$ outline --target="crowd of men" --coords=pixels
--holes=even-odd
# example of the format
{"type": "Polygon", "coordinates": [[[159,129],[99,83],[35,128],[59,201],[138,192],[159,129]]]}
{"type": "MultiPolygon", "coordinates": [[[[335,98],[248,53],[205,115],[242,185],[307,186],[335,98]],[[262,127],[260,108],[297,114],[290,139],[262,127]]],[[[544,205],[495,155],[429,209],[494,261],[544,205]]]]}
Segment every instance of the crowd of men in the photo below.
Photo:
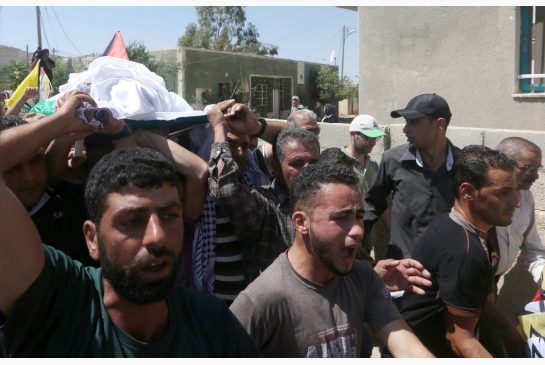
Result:
{"type": "Polygon", "coordinates": [[[0,135],[0,328],[0,354],[12,357],[369,357],[374,346],[379,346],[384,357],[526,357],[525,346],[511,319],[495,305],[497,279],[507,271],[521,250],[536,283],[545,265],[545,249],[536,230],[533,195],[529,190],[541,166],[541,150],[536,144],[519,137],[506,138],[494,149],[483,146],[457,147],[445,136],[452,116],[447,100],[436,94],[417,95],[402,109],[391,111],[392,118],[404,117],[407,143],[385,151],[379,164],[369,156],[378,139],[385,135],[374,116],[359,115],[349,124],[349,144],[321,151],[316,113],[304,108],[296,95],[287,121],[257,117],[248,106],[229,100],[216,104],[207,113],[210,143],[205,160],[188,146],[149,130],[131,130],[126,122],[111,115],[99,130],[87,123],[89,117],[75,111],[85,102],[96,106],[94,99],[80,91],[70,91],[61,98],[55,115],[2,116],[0,135]],[[379,221],[389,235],[388,243],[373,234],[379,221]],[[75,153],[74,142],[85,138],[84,153],[75,153]],[[105,143],[90,143],[100,133],[105,143]]]}

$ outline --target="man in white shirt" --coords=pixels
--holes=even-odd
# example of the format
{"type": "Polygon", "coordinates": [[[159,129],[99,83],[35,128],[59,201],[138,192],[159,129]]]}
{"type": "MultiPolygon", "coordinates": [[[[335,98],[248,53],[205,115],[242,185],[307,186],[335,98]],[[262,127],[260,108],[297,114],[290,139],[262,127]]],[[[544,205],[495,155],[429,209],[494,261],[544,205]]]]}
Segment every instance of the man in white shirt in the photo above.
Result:
{"type": "Polygon", "coordinates": [[[525,263],[535,282],[539,280],[545,261],[545,248],[536,230],[534,198],[530,188],[538,178],[538,169],[542,167],[542,156],[541,149],[535,144],[523,138],[517,137],[509,137],[500,142],[497,149],[516,161],[516,175],[518,187],[520,194],[520,208],[515,211],[512,222],[509,226],[496,228],[500,257],[496,272],[497,276],[503,275],[514,263],[520,250],[520,257],[525,263]]]}

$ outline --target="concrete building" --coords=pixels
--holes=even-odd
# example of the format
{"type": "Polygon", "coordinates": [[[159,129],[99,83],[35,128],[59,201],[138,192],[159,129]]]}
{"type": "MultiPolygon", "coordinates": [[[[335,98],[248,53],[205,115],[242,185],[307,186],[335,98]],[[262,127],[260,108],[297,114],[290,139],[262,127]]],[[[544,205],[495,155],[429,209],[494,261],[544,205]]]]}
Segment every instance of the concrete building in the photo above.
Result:
{"type": "Polygon", "coordinates": [[[262,116],[278,118],[286,118],[290,111],[292,95],[298,95],[304,105],[313,107],[316,103],[317,95],[315,80],[318,70],[322,67],[338,67],[328,65],[247,54],[215,51],[185,47],[179,47],[177,52],[178,84],[178,93],[186,100],[198,108],[204,105],[217,102],[234,96],[238,100],[245,101],[262,116]]]}
{"type": "Polygon", "coordinates": [[[205,105],[213,103],[232,97],[247,103],[262,116],[278,118],[286,118],[291,108],[291,95],[298,95],[301,99],[303,104],[312,107],[316,105],[317,93],[315,81],[318,70],[323,67],[339,68],[335,66],[241,53],[217,51],[184,47],[153,50],[149,51],[156,61],[160,61],[169,69],[165,78],[168,89],[178,93],[195,108],[202,109],[205,105]]]}
{"type": "Polygon", "coordinates": [[[545,19],[545,7],[537,7],[537,20],[533,30],[536,40],[534,50],[531,45],[531,7],[359,7],[360,57],[359,111],[371,114],[384,121],[391,123],[388,111],[405,104],[412,96],[427,92],[436,92],[446,98],[451,106],[456,126],[469,127],[536,130],[542,130],[545,110],[543,47],[543,23],[545,19]],[[529,74],[532,49],[536,74],[541,74],[532,93],[528,79],[519,80],[519,74],[529,74]]]}

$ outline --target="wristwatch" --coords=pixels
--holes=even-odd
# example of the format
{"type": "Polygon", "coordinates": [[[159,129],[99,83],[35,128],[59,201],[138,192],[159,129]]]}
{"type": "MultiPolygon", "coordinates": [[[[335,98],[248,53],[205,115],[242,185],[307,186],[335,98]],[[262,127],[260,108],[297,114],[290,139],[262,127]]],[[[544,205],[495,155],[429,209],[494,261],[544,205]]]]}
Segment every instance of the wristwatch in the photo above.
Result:
{"type": "Polygon", "coordinates": [[[130,128],[128,124],[125,124],[124,128],[119,132],[113,135],[109,136],[109,138],[111,141],[115,141],[129,136],[132,134],[132,130],[130,128]]]}
{"type": "Polygon", "coordinates": [[[267,123],[265,119],[261,117],[257,118],[261,125],[259,132],[256,134],[249,137],[253,138],[258,138],[262,136],[266,129],[267,125],[267,123]]]}

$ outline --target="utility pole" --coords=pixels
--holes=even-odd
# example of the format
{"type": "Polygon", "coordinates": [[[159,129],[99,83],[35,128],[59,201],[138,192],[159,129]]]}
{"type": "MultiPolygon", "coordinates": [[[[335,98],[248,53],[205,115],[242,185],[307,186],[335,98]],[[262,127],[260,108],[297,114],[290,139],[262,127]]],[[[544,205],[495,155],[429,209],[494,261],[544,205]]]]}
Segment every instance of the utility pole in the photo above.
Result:
{"type": "Polygon", "coordinates": [[[341,67],[340,78],[342,81],[344,74],[344,62],[345,44],[345,40],[348,36],[354,32],[355,32],[355,29],[346,27],[347,26],[343,26],[342,35],[342,48],[341,67]]]}
{"type": "Polygon", "coordinates": [[[41,22],[40,7],[38,6],[36,6],[36,10],[37,28],[38,42],[38,46],[41,50],[42,45],[41,34],[41,22]]]}
{"type": "Polygon", "coordinates": [[[344,56],[346,33],[346,26],[343,25],[342,36],[342,53],[341,68],[340,77],[341,81],[343,79],[344,65],[344,56]]]}

